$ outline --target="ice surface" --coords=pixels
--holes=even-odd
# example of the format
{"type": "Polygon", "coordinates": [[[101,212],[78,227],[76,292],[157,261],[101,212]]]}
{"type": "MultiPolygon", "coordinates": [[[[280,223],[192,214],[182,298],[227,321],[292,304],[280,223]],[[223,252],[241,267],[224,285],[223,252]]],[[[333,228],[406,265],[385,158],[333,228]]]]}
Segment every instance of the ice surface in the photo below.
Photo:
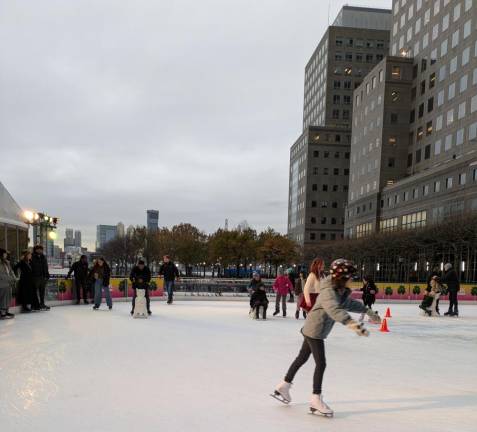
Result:
{"type": "MultiPolygon", "coordinates": [[[[153,316],[147,320],[133,320],[129,314],[129,304],[116,303],[112,312],[104,310],[93,312],[89,306],[59,306],[47,312],[19,316],[14,320],[0,322],[0,430],[5,432],[108,431],[258,431],[262,432],[299,431],[380,431],[391,432],[420,431],[477,431],[477,306],[461,306],[462,318],[427,318],[419,316],[417,305],[390,305],[394,317],[389,320],[390,334],[379,333],[373,325],[370,338],[360,338],[341,325],[336,325],[326,344],[328,363],[324,384],[325,399],[336,412],[334,420],[307,415],[313,368],[313,359],[300,371],[292,388],[293,404],[287,407],[268,396],[283,375],[301,345],[300,327],[304,323],[291,318],[277,318],[262,322],[249,320],[246,302],[206,302],[190,301],[167,305],[153,301],[153,316]]],[[[377,305],[382,314],[386,305],[377,305]]]]}

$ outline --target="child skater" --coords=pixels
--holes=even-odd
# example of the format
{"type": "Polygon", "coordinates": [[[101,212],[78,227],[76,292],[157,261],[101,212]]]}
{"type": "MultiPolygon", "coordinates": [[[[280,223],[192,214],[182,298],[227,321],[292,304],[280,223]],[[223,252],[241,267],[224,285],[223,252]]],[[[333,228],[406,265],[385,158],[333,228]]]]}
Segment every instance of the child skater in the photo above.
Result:
{"type": "Polygon", "coordinates": [[[290,389],[294,378],[299,369],[305,364],[312,354],[315,362],[315,370],[313,380],[313,391],[310,404],[310,412],[329,417],[333,416],[333,410],[324,402],[322,392],[322,381],[326,365],[325,350],[325,340],[331,331],[335,322],[339,322],[346,326],[360,336],[369,336],[369,332],[364,328],[363,324],[352,319],[348,312],[366,313],[376,321],[380,321],[379,315],[358,301],[352,299],[349,286],[353,276],[357,270],[352,262],[344,259],[337,259],[331,264],[330,275],[321,281],[320,294],[315,304],[309,313],[302,329],[304,340],[300,351],[297,357],[291,365],[284,379],[276,388],[272,396],[285,403],[291,402],[290,389]]]}
{"type": "Polygon", "coordinates": [[[262,319],[266,321],[266,313],[268,306],[268,301],[266,293],[264,284],[263,283],[260,285],[258,285],[256,290],[252,293],[250,301],[250,306],[254,314],[254,318],[258,320],[259,318],[260,308],[262,308],[262,319]]]}
{"type": "MultiPolygon", "coordinates": [[[[362,298],[364,305],[371,309],[376,301],[376,294],[378,291],[378,289],[372,277],[373,276],[363,276],[363,286],[361,289],[362,293],[362,298]]],[[[364,313],[361,313],[360,321],[364,321],[364,313]]]]}
{"type": "Polygon", "coordinates": [[[444,292],[444,288],[442,284],[439,276],[433,276],[430,281],[429,286],[426,290],[426,293],[419,307],[421,309],[429,316],[438,316],[437,306],[440,296],[444,292]]]}

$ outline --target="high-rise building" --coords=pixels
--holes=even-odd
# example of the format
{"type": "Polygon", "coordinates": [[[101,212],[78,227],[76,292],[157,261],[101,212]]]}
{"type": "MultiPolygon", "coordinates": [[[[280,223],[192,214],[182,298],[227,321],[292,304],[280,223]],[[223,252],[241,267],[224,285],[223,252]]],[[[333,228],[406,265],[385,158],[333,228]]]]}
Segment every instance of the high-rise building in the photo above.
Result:
{"type": "Polygon", "coordinates": [[[82,236],[81,231],[77,230],[75,230],[74,233],[74,246],[77,247],[81,247],[82,245],[82,236]]]}
{"type": "Polygon", "coordinates": [[[74,230],[69,228],[67,228],[65,229],[64,248],[71,246],[74,246],[75,244],[74,234],[74,230]]]}
{"type": "Polygon", "coordinates": [[[97,227],[96,242],[96,250],[101,249],[108,242],[112,240],[117,237],[117,226],[113,225],[98,225],[97,227]]]}
{"type": "Polygon", "coordinates": [[[152,232],[158,230],[159,224],[159,211],[157,210],[147,210],[147,229],[152,232]]]}
{"type": "Polygon", "coordinates": [[[358,87],[369,71],[388,54],[391,23],[391,10],[350,7],[345,5],[332,25],[327,29],[305,68],[303,132],[290,149],[290,168],[288,218],[288,236],[303,246],[313,245],[321,241],[337,240],[343,237],[344,223],[344,212],[348,191],[349,164],[353,102],[353,90],[358,87]]]}
{"type": "Polygon", "coordinates": [[[121,222],[120,221],[117,225],[117,233],[118,237],[124,237],[125,235],[125,227],[123,223],[121,222]]]}
{"type": "Polygon", "coordinates": [[[470,0],[402,1],[394,0],[391,48],[391,56],[376,66],[363,83],[354,93],[355,103],[352,140],[349,200],[346,218],[346,235],[351,238],[365,236],[372,232],[416,228],[438,222],[453,216],[477,210],[477,80],[477,3],[470,0]]]}

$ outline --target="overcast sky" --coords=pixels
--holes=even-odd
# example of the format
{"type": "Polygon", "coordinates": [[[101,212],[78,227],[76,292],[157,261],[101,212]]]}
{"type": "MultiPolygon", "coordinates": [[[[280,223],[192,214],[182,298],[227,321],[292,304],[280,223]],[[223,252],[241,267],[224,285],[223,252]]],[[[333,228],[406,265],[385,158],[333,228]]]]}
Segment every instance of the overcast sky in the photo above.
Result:
{"type": "MultiPolygon", "coordinates": [[[[73,0],[0,0],[0,128],[1,166],[0,178],[22,207],[45,211],[62,219],[58,238],[63,239],[65,227],[81,229],[87,246],[94,245],[96,224],[145,224],[145,209],[160,209],[160,225],[189,222],[211,233],[228,218],[232,227],[245,218],[256,230],[270,227],[286,232],[289,148],[301,132],[304,67],[328,24],[328,0],[73,0]]],[[[332,0],[331,22],[343,4],[390,7],[392,0],[344,1],[332,0]]]]}

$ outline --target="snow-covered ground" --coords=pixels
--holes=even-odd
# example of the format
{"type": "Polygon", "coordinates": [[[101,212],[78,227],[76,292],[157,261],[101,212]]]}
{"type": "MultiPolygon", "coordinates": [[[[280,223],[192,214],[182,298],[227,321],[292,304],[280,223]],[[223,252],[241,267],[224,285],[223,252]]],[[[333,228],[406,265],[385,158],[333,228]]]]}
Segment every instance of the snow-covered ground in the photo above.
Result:
{"type": "MultiPolygon", "coordinates": [[[[372,325],[370,338],[360,338],[343,326],[337,324],[326,344],[328,363],[324,384],[324,396],[335,411],[335,419],[307,415],[313,368],[312,358],[299,373],[292,389],[294,401],[290,406],[282,405],[268,395],[282,377],[301,345],[300,327],[303,323],[291,318],[277,318],[262,322],[249,320],[246,302],[194,302],[190,301],[169,306],[158,302],[153,303],[153,316],[147,320],[132,320],[127,303],[116,303],[112,312],[104,310],[93,312],[89,306],[67,306],[54,308],[49,312],[18,316],[15,320],[0,322],[0,429],[5,432],[30,431],[40,432],[151,431],[258,431],[262,432],[297,431],[378,431],[394,432],[417,431],[475,431],[477,423],[477,306],[461,306],[461,318],[427,318],[419,316],[417,305],[391,305],[390,334],[381,333],[372,325]]],[[[382,313],[386,306],[381,304],[377,307],[382,313]]]]}

